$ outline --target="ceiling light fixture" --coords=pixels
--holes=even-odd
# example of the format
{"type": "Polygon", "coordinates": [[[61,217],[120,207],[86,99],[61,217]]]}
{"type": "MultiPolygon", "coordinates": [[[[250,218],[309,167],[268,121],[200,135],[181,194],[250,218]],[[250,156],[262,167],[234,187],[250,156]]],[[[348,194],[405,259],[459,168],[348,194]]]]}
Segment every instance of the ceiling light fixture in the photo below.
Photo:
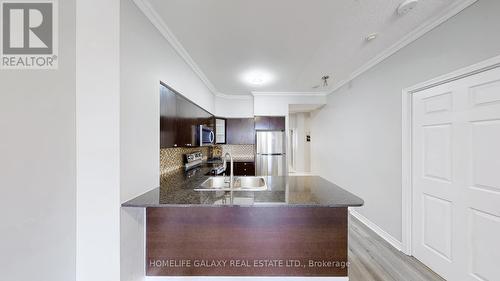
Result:
{"type": "Polygon", "coordinates": [[[323,87],[327,87],[328,85],[328,79],[331,77],[328,75],[326,75],[321,78],[323,81],[323,87]]]}
{"type": "Polygon", "coordinates": [[[407,0],[403,2],[402,2],[397,9],[397,11],[398,15],[404,15],[408,13],[412,10],[417,6],[418,0],[407,0]]]}
{"type": "Polygon", "coordinates": [[[242,80],[247,83],[256,86],[260,86],[266,84],[270,82],[274,79],[273,75],[266,71],[260,70],[251,70],[253,71],[249,71],[242,76],[242,80]]]}

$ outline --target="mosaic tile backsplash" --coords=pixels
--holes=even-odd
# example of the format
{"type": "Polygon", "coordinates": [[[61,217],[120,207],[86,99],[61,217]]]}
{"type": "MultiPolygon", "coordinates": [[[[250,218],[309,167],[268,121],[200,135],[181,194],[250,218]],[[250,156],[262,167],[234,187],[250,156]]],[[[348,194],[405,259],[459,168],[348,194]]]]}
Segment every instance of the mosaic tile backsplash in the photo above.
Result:
{"type": "Polygon", "coordinates": [[[255,156],[255,145],[222,145],[222,155],[226,155],[226,152],[230,152],[233,157],[234,160],[238,160],[253,161],[255,156]]]}
{"type": "MultiPolygon", "coordinates": [[[[169,173],[183,167],[183,155],[189,153],[199,151],[203,152],[204,160],[206,160],[209,154],[209,147],[179,147],[175,148],[164,148],[160,149],[160,174],[162,175],[166,173],[169,173]]],[[[227,152],[231,153],[235,161],[254,161],[255,145],[220,145],[223,156],[227,152]]]]}

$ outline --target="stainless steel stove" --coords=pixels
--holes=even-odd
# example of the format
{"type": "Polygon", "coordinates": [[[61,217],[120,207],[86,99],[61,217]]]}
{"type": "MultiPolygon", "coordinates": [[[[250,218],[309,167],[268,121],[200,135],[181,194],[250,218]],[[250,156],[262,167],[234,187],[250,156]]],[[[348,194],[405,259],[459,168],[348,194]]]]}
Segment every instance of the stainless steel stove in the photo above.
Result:
{"type": "Polygon", "coordinates": [[[195,152],[187,154],[184,155],[184,163],[185,170],[189,170],[193,168],[201,165],[203,160],[203,156],[202,152],[198,151],[196,152],[195,152]]]}

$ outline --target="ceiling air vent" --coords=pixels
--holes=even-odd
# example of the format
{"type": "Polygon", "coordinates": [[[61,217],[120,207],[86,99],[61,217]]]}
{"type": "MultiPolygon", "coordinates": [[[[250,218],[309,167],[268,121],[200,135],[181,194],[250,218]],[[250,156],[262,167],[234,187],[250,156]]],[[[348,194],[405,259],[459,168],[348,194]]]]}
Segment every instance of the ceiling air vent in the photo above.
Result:
{"type": "Polygon", "coordinates": [[[404,15],[408,13],[412,10],[417,6],[418,0],[407,0],[400,4],[397,10],[398,15],[404,15]]]}

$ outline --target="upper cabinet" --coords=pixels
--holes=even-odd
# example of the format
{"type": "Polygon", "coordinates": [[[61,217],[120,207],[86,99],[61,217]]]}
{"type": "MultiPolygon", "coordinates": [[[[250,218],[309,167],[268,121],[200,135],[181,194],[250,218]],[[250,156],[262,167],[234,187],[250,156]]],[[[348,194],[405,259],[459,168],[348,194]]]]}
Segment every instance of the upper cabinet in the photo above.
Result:
{"type": "Polygon", "coordinates": [[[226,142],[226,119],[217,117],[216,119],[215,117],[215,143],[218,144],[225,144],[226,142]]]}
{"type": "Polygon", "coordinates": [[[162,84],[160,88],[160,148],[179,147],[190,147],[199,146],[199,126],[204,125],[214,129],[215,121],[212,115],[203,109],[162,84]]]}
{"type": "Polygon", "coordinates": [[[227,118],[226,121],[226,144],[255,144],[255,139],[254,118],[227,118]]]}
{"type": "Polygon", "coordinates": [[[196,126],[196,121],[195,112],[193,112],[193,105],[188,101],[180,95],[176,95],[176,104],[177,122],[176,143],[173,145],[176,146],[189,147],[197,145],[196,140],[196,133],[197,135],[196,126]]]}
{"type": "Polygon", "coordinates": [[[175,93],[169,89],[161,85],[160,90],[160,144],[161,148],[173,147],[177,145],[177,101],[175,93]]]}
{"type": "Polygon", "coordinates": [[[278,131],[285,131],[285,117],[267,116],[258,116],[254,118],[216,118],[211,114],[195,104],[165,85],[161,83],[160,92],[160,148],[179,147],[192,147],[199,146],[199,131],[201,124],[215,130],[215,144],[255,144],[255,130],[278,131]]]}
{"type": "Polygon", "coordinates": [[[256,116],[255,119],[255,130],[280,131],[285,131],[285,117],[269,116],[256,116]]]}

